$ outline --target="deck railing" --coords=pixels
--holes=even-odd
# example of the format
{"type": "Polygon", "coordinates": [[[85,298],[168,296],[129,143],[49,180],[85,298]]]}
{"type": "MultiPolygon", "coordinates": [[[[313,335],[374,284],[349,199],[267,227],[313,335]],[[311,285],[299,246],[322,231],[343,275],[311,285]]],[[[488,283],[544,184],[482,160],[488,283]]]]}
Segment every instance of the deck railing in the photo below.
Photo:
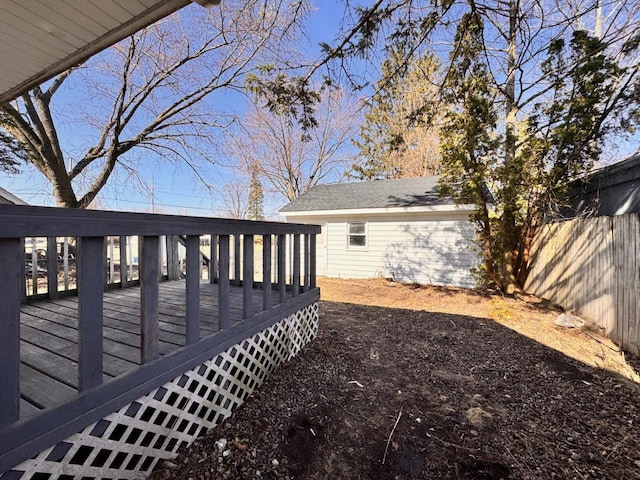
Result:
{"type": "MultiPolygon", "coordinates": [[[[28,273],[25,245],[32,238],[47,238],[47,297],[55,299],[59,292],[58,273],[59,239],[73,237],[77,249],[78,341],[78,392],[85,395],[85,408],[90,394],[103,383],[103,292],[115,269],[113,247],[110,266],[104,261],[111,237],[118,238],[120,251],[119,266],[121,287],[128,286],[130,278],[126,250],[132,239],[137,237],[139,245],[140,313],[140,369],[159,359],[158,310],[159,282],[163,276],[170,277],[175,265],[170,248],[160,248],[165,239],[181,236],[186,249],[186,287],[185,348],[204,343],[199,331],[200,308],[199,288],[203,273],[203,258],[206,257],[209,282],[218,284],[218,329],[224,331],[230,328],[230,286],[241,285],[243,293],[243,318],[249,319],[274,308],[272,301],[285,302],[287,295],[295,297],[315,288],[315,235],[320,232],[318,226],[195,217],[2,205],[0,209],[0,320],[0,431],[20,420],[20,308],[25,296],[25,277],[28,273]],[[263,300],[261,310],[251,300],[255,289],[261,289],[263,300]],[[262,242],[263,253],[256,263],[254,248],[258,239],[262,242]],[[201,251],[201,239],[205,235],[209,240],[208,256],[201,251]],[[256,281],[256,270],[261,277],[256,281]]],[[[137,377],[111,389],[115,392],[144,379],[144,374],[137,371],[137,377]]],[[[37,277],[36,260],[32,265],[32,279],[37,277]]],[[[200,345],[195,350],[201,355],[206,345],[200,345]]],[[[156,365],[148,371],[162,369],[156,365]]]]}

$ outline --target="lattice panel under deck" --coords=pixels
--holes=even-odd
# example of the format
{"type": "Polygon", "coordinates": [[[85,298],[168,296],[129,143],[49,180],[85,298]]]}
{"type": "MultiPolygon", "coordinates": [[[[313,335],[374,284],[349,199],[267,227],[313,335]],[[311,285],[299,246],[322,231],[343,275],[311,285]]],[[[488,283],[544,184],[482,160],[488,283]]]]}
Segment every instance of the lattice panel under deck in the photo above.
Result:
{"type": "Polygon", "coordinates": [[[0,480],[27,480],[87,478],[132,479],[144,479],[159,459],[173,457],[180,447],[190,444],[193,440],[231,415],[233,409],[240,405],[279,365],[295,356],[305,344],[315,337],[318,327],[318,304],[314,303],[186,373],[52,447],[1,476],[0,480]]]}

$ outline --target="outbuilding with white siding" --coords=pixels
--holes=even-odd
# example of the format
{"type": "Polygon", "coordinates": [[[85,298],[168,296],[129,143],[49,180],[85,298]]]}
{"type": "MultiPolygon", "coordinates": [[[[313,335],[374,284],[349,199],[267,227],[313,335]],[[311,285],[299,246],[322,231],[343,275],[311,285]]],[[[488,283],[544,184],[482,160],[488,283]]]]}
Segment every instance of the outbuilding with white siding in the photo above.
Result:
{"type": "Polygon", "coordinates": [[[317,240],[317,274],[330,277],[351,278],[389,278],[399,282],[468,287],[474,284],[471,269],[478,265],[479,256],[474,244],[475,232],[469,217],[473,210],[471,205],[456,205],[451,198],[440,198],[438,191],[438,177],[423,177],[408,179],[386,180],[315,186],[279,211],[289,221],[322,225],[322,231],[317,240]]]}

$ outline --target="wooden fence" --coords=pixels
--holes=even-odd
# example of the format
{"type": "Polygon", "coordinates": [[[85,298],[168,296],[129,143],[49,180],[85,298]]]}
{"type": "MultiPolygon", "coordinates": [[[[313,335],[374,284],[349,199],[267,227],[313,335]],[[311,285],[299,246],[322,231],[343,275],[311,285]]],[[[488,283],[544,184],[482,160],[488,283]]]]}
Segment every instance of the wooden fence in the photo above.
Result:
{"type": "Polygon", "coordinates": [[[640,355],[640,213],[616,216],[577,219],[545,226],[535,238],[532,250],[534,264],[525,287],[530,292],[559,304],[566,309],[574,312],[600,329],[600,333],[610,338],[624,349],[636,355],[640,355]]]}

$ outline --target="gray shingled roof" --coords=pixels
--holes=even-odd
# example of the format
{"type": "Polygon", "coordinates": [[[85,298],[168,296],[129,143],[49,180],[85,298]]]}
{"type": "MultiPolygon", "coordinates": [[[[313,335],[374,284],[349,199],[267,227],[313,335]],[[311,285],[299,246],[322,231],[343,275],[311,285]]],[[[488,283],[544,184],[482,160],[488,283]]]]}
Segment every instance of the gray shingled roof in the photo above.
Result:
{"type": "Polygon", "coordinates": [[[405,179],[383,180],[376,180],[364,182],[326,185],[320,185],[312,188],[298,198],[281,209],[281,213],[327,210],[402,207],[448,205],[454,204],[451,198],[440,198],[438,191],[438,176],[405,179]]]}

